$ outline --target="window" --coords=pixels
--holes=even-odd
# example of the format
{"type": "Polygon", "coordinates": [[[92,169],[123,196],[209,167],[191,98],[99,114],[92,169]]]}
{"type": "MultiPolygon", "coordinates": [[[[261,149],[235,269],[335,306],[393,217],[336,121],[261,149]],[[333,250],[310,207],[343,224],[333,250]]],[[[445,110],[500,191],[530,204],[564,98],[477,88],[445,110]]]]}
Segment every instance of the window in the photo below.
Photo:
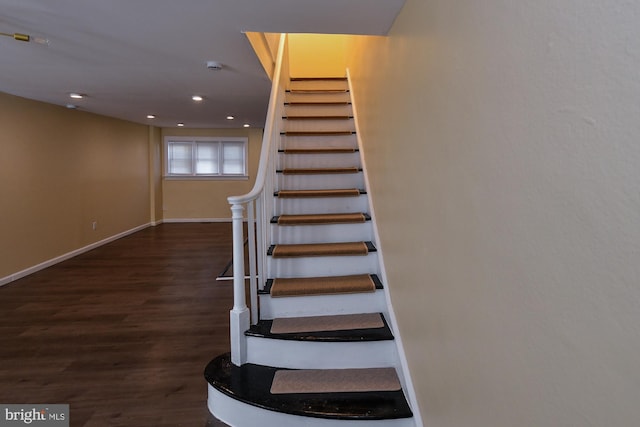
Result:
{"type": "Polygon", "coordinates": [[[169,178],[205,178],[214,179],[218,178],[235,179],[247,179],[247,138],[187,137],[165,137],[165,176],[169,178]]]}

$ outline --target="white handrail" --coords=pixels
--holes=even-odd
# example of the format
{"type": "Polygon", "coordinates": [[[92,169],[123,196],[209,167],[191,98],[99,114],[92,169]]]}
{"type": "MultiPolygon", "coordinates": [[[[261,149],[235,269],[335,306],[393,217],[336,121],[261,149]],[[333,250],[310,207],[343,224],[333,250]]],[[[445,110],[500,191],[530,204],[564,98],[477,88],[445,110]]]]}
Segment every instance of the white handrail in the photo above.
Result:
{"type": "Polygon", "coordinates": [[[277,146],[276,141],[279,135],[285,91],[289,76],[286,60],[287,56],[287,35],[282,33],[280,40],[272,84],[258,170],[254,187],[249,193],[239,196],[232,196],[227,199],[231,205],[233,228],[233,270],[234,304],[230,314],[231,362],[238,366],[247,362],[247,342],[244,334],[249,328],[251,323],[256,324],[259,318],[257,296],[258,287],[262,288],[266,275],[266,246],[270,240],[268,223],[272,209],[271,197],[274,187],[275,161],[277,146]],[[245,210],[247,214],[248,228],[249,269],[251,313],[247,306],[245,288],[245,269],[244,228],[245,210]]]}

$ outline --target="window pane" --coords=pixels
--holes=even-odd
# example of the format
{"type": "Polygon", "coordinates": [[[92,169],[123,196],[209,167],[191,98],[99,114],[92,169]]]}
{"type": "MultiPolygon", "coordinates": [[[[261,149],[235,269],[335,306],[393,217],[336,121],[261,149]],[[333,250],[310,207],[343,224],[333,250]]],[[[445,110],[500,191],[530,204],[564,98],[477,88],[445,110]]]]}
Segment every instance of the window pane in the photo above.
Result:
{"type": "Polygon", "coordinates": [[[219,167],[218,163],[219,157],[218,153],[219,151],[219,143],[212,143],[206,142],[204,143],[198,143],[196,147],[197,152],[196,157],[196,174],[219,174],[219,167]]]}
{"type": "Polygon", "coordinates": [[[192,174],[192,148],[190,143],[185,143],[171,142],[169,145],[169,149],[168,174],[192,174]]]}
{"type": "Polygon", "coordinates": [[[245,172],[245,144],[242,142],[223,142],[223,174],[236,174],[243,175],[245,172]]]}

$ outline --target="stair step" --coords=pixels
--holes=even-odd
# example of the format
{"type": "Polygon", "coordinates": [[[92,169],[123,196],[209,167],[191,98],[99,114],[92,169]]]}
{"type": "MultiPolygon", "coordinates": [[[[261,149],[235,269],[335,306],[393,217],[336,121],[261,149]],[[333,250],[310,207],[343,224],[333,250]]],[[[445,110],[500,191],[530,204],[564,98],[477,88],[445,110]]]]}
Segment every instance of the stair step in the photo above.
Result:
{"type": "Polygon", "coordinates": [[[286,225],[311,225],[334,224],[341,224],[360,223],[371,220],[371,217],[365,213],[345,213],[343,214],[315,214],[293,215],[281,215],[272,217],[271,223],[285,226],[286,225]]]}
{"type": "Polygon", "coordinates": [[[348,78],[344,77],[292,77],[291,76],[290,81],[294,82],[298,82],[307,81],[305,82],[314,81],[342,81],[346,82],[348,78]]]}
{"type": "Polygon", "coordinates": [[[384,289],[379,277],[375,274],[363,274],[361,275],[335,276],[317,277],[285,278],[268,279],[263,290],[258,291],[261,294],[269,294],[273,297],[297,296],[306,295],[322,295],[352,293],[365,292],[371,292],[377,289],[384,289]],[[274,283],[277,284],[275,293],[273,291],[274,283]]]}
{"type": "Polygon", "coordinates": [[[362,169],[357,167],[344,167],[340,168],[287,168],[275,171],[278,173],[281,173],[285,175],[311,175],[334,174],[352,174],[362,172],[362,169]]]}
{"type": "Polygon", "coordinates": [[[286,90],[286,93],[297,95],[314,95],[316,94],[320,95],[339,94],[348,94],[350,91],[347,89],[324,89],[318,88],[316,89],[296,89],[286,90]]]}
{"type": "MultiPolygon", "coordinates": [[[[271,389],[276,372],[284,370],[273,367],[247,363],[239,367],[232,364],[229,353],[217,357],[208,364],[204,373],[205,378],[214,389],[227,396],[250,405],[271,411],[307,417],[341,420],[392,420],[412,417],[413,415],[402,390],[386,391],[285,394],[272,394],[271,389]]],[[[368,378],[365,371],[353,372],[355,378],[368,378]]],[[[292,420],[289,425],[301,425],[299,420],[292,420]]],[[[282,424],[267,424],[271,425],[284,425],[282,424]]],[[[323,377],[321,372],[318,377],[323,377]]]]}
{"type": "Polygon", "coordinates": [[[283,244],[271,245],[267,253],[267,255],[277,258],[319,257],[326,256],[366,256],[368,253],[377,251],[372,242],[340,242],[338,243],[322,243],[300,244],[283,244]]]}
{"type": "Polygon", "coordinates": [[[318,147],[316,148],[297,148],[279,149],[277,152],[287,154],[329,154],[350,153],[359,152],[359,149],[355,148],[328,147],[318,147]]]}
{"type": "Polygon", "coordinates": [[[338,106],[351,105],[351,102],[347,101],[291,101],[283,103],[286,106],[338,106]]]}
{"type": "Polygon", "coordinates": [[[344,136],[355,135],[355,132],[349,130],[345,131],[341,130],[342,131],[287,131],[279,133],[284,136],[344,136]]]}
{"type": "Polygon", "coordinates": [[[355,188],[353,189],[331,189],[293,190],[280,190],[274,193],[274,196],[281,198],[308,198],[331,197],[357,197],[367,192],[355,188]]]}
{"type": "Polygon", "coordinates": [[[358,342],[371,341],[394,340],[393,335],[382,313],[357,314],[326,316],[316,316],[285,318],[279,318],[271,320],[261,320],[244,333],[248,336],[286,340],[322,342],[358,342]],[[382,326],[370,327],[363,327],[368,323],[372,324],[375,318],[380,319],[382,326]],[[282,325],[293,325],[284,332],[277,328],[282,325]]]}
{"type": "Polygon", "coordinates": [[[341,120],[348,120],[353,119],[353,116],[347,115],[342,116],[338,115],[310,116],[312,115],[299,115],[297,116],[289,115],[281,117],[285,120],[341,120]]]}

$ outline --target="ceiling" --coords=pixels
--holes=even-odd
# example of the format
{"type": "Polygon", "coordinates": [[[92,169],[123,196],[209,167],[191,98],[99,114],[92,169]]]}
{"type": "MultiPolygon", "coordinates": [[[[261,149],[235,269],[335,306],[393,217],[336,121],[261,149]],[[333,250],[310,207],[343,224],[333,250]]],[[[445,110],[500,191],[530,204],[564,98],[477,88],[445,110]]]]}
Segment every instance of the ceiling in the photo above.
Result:
{"type": "Polygon", "coordinates": [[[0,37],[0,92],[63,106],[72,102],[81,110],[141,123],[171,128],[181,121],[186,127],[205,128],[241,127],[244,123],[263,128],[270,88],[270,83],[243,31],[385,35],[406,0],[55,0],[0,0],[0,33],[23,33],[49,40],[49,45],[16,41],[9,37],[0,37]],[[207,70],[206,63],[209,59],[223,63],[222,71],[207,70]],[[86,98],[75,101],[68,98],[71,92],[86,94],[86,98]],[[203,95],[204,101],[196,103],[190,99],[193,94],[203,95]],[[146,119],[147,114],[155,114],[157,119],[146,119]],[[229,115],[236,117],[233,121],[225,119],[229,115]]]}

